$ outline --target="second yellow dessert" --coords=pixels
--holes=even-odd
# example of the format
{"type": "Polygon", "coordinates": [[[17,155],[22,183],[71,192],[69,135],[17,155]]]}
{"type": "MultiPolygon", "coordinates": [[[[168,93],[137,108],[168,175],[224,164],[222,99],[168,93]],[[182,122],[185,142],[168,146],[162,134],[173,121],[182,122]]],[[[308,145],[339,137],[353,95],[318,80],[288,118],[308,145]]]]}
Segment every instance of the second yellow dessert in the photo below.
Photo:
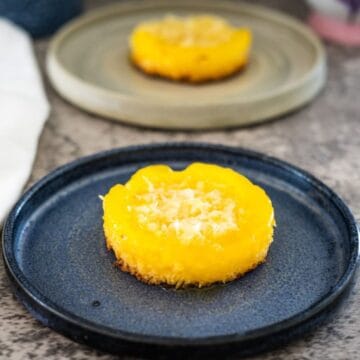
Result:
{"type": "Polygon", "coordinates": [[[195,163],[180,171],[175,171],[164,165],[154,165],[138,170],[125,185],[115,185],[103,199],[104,219],[104,229],[108,248],[113,250],[121,268],[133,274],[143,281],[155,284],[165,283],[176,287],[192,284],[200,287],[216,282],[225,282],[242,275],[264,261],[273,237],[274,213],[271,201],[263,189],[253,184],[245,177],[231,169],[209,164],[195,163]]]}
{"type": "Polygon", "coordinates": [[[249,30],[244,28],[237,28],[232,26],[220,17],[208,15],[198,15],[185,17],[168,16],[161,20],[152,21],[141,23],[133,30],[130,40],[131,59],[140,69],[149,74],[155,74],[175,80],[186,80],[192,82],[200,82],[218,79],[228,76],[245,66],[248,60],[251,43],[251,34],[249,30]]]}

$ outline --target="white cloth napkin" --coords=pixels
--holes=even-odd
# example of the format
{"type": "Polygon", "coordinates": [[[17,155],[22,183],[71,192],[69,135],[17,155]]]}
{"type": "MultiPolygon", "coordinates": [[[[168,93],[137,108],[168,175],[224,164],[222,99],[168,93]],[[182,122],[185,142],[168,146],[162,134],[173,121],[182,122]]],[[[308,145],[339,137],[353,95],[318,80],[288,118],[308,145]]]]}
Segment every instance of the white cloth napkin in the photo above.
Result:
{"type": "Polygon", "coordinates": [[[49,112],[49,105],[44,92],[39,71],[33,52],[30,38],[23,30],[6,20],[0,18],[0,226],[8,212],[19,196],[25,183],[29,176],[36,151],[39,136],[49,112]]]}

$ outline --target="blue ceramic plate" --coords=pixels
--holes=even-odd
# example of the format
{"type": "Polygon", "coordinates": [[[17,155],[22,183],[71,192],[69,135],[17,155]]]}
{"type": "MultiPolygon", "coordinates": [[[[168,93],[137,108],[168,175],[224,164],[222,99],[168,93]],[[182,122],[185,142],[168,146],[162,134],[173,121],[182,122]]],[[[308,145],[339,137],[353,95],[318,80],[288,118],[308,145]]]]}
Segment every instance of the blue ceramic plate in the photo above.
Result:
{"type": "Polygon", "coordinates": [[[118,149],[84,158],[60,168],[44,178],[24,194],[10,214],[3,231],[3,253],[7,269],[18,297],[32,314],[44,324],[75,340],[108,351],[121,354],[182,357],[188,355],[195,357],[231,354],[243,355],[264,350],[283,343],[315,326],[327,317],[346,294],[355,270],[358,251],[358,233],[353,216],[336,194],[312,176],[281,161],[253,152],[236,148],[203,144],[161,144],[118,149]],[[194,161],[210,162],[229,167],[243,173],[266,190],[274,204],[277,223],[274,239],[266,263],[236,281],[203,289],[174,290],[144,284],[113,266],[114,256],[106,250],[102,228],[102,208],[98,195],[106,193],[113,184],[125,182],[138,168],[155,163],[165,163],[179,170],[194,161]]]}

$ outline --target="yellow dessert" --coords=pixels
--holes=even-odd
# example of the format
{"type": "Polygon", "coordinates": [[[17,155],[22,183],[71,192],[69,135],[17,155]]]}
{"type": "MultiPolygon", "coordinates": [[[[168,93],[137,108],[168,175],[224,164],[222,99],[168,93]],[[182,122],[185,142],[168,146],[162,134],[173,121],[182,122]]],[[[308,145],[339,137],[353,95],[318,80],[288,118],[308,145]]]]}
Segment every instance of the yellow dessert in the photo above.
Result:
{"type": "Polygon", "coordinates": [[[175,80],[186,80],[192,82],[200,82],[222,78],[234,73],[246,65],[248,60],[251,43],[251,33],[248,29],[233,27],[220,17],[207,15],[185,17],[167,16],[161,20],[140,23],[132,32],[130,39],[131,58],[135,65],[148,74],[154,74],[175,80]]]}
{"type": "Polygon", "coordinates": [[[195,163],[180,171],[174,171],[166,165],[153,165],[138,170],[125,185],[114,185],[103,199],[104,219],[104,230],[108,249],[112,249],[122,270],[129,272],[144,282],[156,284],[166,283],[177,287],[192,284],[200,287],[216,282],[226,282],[242,275],[264,261],[273,238],[274,212],[271,201],[263,189],[253,184],[244,176],[228,168],[202,163],[195,163]]]}

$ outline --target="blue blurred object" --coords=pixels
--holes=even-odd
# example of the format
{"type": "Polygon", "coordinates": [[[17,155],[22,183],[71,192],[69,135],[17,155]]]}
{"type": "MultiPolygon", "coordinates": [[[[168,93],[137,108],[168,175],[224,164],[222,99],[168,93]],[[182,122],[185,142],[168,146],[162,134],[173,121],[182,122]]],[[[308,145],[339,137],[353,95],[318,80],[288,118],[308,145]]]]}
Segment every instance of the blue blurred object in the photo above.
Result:
{"type": "Polygon", "coordinates": [[[82,0],[0,0],[0,16],[3,16],[11,20],[22,27],[34,37],[39,37],[49,35],[58,29],[64,23],[80,13],[82,10],[82,0]]]}

